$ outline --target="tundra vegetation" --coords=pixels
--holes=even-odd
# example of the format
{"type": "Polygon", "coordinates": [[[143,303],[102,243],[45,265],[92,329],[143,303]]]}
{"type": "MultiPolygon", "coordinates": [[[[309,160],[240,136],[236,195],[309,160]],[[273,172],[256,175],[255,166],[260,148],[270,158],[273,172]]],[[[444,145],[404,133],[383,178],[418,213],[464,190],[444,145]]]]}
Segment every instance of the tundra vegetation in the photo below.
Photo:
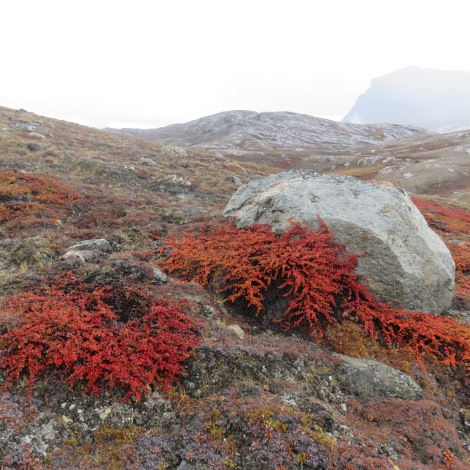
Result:
{"type": "Polygon", "coordinates": [[[325,223],[316,231],[293,221],[289,231],[277,236],[266,225],[240,230],[219,215],[237,184],[272,173],[274,168],[189,150],[187,159],[160,154],[160,144],[0,107],[0,382],[0,468],[165,469],[187,468],[304,469],[466,469],[470,463],[470,330],[468,320],[470,305],[470,211],[452,204],[442,195],[414,195],[414,202],[449,247],[456,263],[456,293],[452,311],[442,316],[394,310],[369,294],[354,271],[358,259],[335,241],[325,223]],[[422,399],[354,395],[342,386],[338,374],[343,360],[335,353],[374,359],[410,375],[422,389],[422,399]],[[109,249],[87,248],[78,253],[70,248],[85,240],[106,240],[109,249]],[[41,148],[33,150],[27,144],[40,140],[41,148]],[[160,269],[173,278],[165,282],[160,269]]]}

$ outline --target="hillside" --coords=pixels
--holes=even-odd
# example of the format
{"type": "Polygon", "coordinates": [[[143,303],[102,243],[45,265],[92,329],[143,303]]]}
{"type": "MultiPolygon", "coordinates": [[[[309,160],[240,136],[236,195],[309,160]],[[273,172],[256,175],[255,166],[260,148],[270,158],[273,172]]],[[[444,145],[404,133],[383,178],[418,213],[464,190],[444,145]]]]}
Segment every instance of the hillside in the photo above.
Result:
{"type": "Polygon", "coordinates": [[[266,112],[260,113],[249,111],[227,111],[182,124],[177,124],[155,129],[127,129],[115,130],[143,138],[161,142],[207,150],[230,155],[230,151],[235,150],[234,155],[245,155],[294,150],[298,151],[315,149],[330,150],[343,149],[399,139],[408,135],[425,133],[424,129],[411,126],[387,125],[362,125],[346,124],[297,113],[287,112],[266,112]]]}
{"type": "Polygon", "coordinates": [[[356,125],[336,122],[293,113],[256,113],[249,111],[230,111],[206,117],[184,124],[179,124],[157,129],[123,129],[116,132],[204,151],[213,155],[243,162],[255,163],[279,170],[300,169],[311,169],[325,173],[341,173],[365,179],[375,179],[393,182],[413,193],[442,197],[446,200],[470,206],[469,181],[470,169],[470,130],[464,130],[441,134],[426,132],[421,128],[395,125],[356,125]]]}
{"type": "Polygon", "coordinates": [[[292,169],[312,169],[326,173],[340,173],[367,179],[388,181],[396,184],[412,193],[434,197],[466,207],[470,207],[470,158],[470,129],[442,134],[428,134],[405,137],[397,141],[376,144],[362,147],[331,152],[292,153],[277,164],[277,168],[292,169]]]}
{"type": "MultiPolygon", "coordinates": [[[[468,155],[470,132],[431,136],[394,127],[381,128],[387,136],[399,129],[405,137],[357,136],[360,147],[342,146],[341,140],[310,152],[261,149],[261,134],[256,133],[260,155],[232,158],[225,149],[184,145],[188,157],[166,150],[163,142],[81,126],[24,111],[0,108],[0,468],[63,469],[279,469],[434,469],[465,470],[470,462],[470,407],[468,363],[456,361],[470,350],[470,260],[468,155]],[[444,317],[427,316],[438,335],[428,344],[426,328],[415,336],[429,354],[385,342],[380,332],[370,337],[354,318],[328,324],[316,343],[305,331],[293,328],[288,332],[239,301],[233,303],[224,297],[224,282],[192,283],[198,267],[168,269],[168,247],[173,243],[203,258],[202,278],[214,268],[220,280],[224,266],[208,264],[210,249],[201,248],[198,235],[210,236],[214,229],[232,233],[220,214],[238,185],[288,167],[303,166],[370,179],[382,176],[409,186],[418,207],[449,247],[457,265],[456,292],[452,310],[444,317]],[[460,352],[451,348],[463,344],[460,352]]],[[[233,247],[243,251],[252,241],[237,234],[223,243],[215,237],[211,253],[227,253],[233,247]]],[[[397,329],[407,326],[407,313],[398,317],[397,329]]],[[[325,141],[333,137],[325,130],[325,141]]]]}
{"type": "Polygon", "coordinates": [[[409,67],[372,80],[370,88],[358,98],[355,104],[342,121],[346,123],[392,123],[419,126],[435,131],[446,132],[470,128],[470,72],[437,70],[409,67]]]}

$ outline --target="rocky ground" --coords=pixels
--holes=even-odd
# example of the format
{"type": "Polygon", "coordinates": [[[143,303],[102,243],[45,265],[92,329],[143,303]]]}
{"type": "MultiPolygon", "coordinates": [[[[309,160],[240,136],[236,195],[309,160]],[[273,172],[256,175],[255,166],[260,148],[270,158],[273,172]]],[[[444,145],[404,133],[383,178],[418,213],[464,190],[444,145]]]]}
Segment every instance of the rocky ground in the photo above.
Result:
{"type": "MultiPolygon", "coordinates": [[[[85,284],[143,287],[159,295],[192,300],[192,315],[201,322],[202,334],[200,344],[186,364],[186,373],[171,391],[153,387],[142,399],[122,401],[123,391],[110,387],[99,396],[83,393],[83,385],[70,386],[61,382],[61,371],[50,370],[29,389],[27,377],[8,385],[6,371],[0,371],[0,468],[212,469],[216,468],[265,469],[466,469],[470,462],[470,403],[468,374],[463,366],[452,368],[424,358],[425,370],[418,365],[414,356],[394,348],[385,348],[351,321],[329,329],[323,345],[315,344],[302,334],[286,334],[275,324],[254,320],[199,286],[167,277],[159,270],[156,256],[144,256],[159,246],[159,239],[197,230],[207,221],[216,219],[238,185],[278,170],[186,147],[187,155],[153,142],[37,116],[28,112],[0,108],[0,287],[2,298],[39,288],[58,275],[71,270],[85,284]]],[[[462,253],[469,248],[468,231],[458,218],[445,225],[437,212],[428,212],[433,225],[462,253]]],[[[464,269],[453,315],[464,319],[469,306],[464,269]]],[[[405,158],[408,142],[381,148],[381,157],[405,158]]],[[[357,162],[375,155],[369,151],[356,150],[354,173],[366,167],[365,178],[372,167],[357,162]]],[[[441,158],[438,149],[430,150],[425,139],[421,158],[441,158]]],[[[1,333],[12,327],[12,317],[0,315],[1,333]]],[[[451,146],[466,153],[466,133],[451,146]]],[[[451,201],[465,203],[464,198],[449,197],[451,201]]],[[[469,189],[461,178],[462,193],[469,189]]],[[[447,136],[441,149],[451,145],[447,136]]],[[[352,172],[351,166],[343,165],[344,172],[352,172]]],[[[447,195],[440,192],[438,202],[447,195]]]]}
{"type": "Polygon", "coordinates": [[[296,169],[307,169],[327,173],[340,173],[367,179],[375,179],[393,182],[413,193],[439,196],[470,208],[470,198],[468,190],[470,183],[470,132],[465,130],[441,134],[410,126],[386,125],[361,125],[337,122],[294,113],[257,113],[249,111],[230,111],[202,118],[188,123],[147,130],[129,129],[122,130],[130,135],[195,149],[203,149],[217,156],[223,156],[240,161],[258,163],[281,170],[296,169]]]}

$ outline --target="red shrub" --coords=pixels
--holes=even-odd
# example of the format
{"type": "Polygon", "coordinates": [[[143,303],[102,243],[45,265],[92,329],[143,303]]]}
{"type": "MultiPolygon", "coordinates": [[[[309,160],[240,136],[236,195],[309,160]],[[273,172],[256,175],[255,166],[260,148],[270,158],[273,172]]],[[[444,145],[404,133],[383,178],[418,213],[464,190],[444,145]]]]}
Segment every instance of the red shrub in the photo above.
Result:
{"type": "Polygon", "coordinates": [[[0,222],[12,218],[28,215],[36,215],[41,214],[52,215],[49,205],[61,205],[79,198],[79,195],[64,184],[53,178],[44,177],[28,173],[22,173],[6,170],[0,170],[0,222]]]}
{"type": "Polygon", "coordinates": [[[387,305],[372,299],[367,302],[357,301],[352,304],[351,312],[359,318],[368,333],[372,335],[376,332],[380,333],[380,337],[390,346],[396,345],[408,352],[414,352],[420,365],[423,366],[420,355],[422,353],[438,358],[445,364],[453,366],[464,365],[470,370],[470,325],[460,322],[450,317],[392,309],[387,305]]]}
{"type": "Polygon", "coordinates": [[[313,232],[307,227],[293,222],[288,232],[276,236],[267,225],[255,225],[247,229],[238,229],[231,225],[207,228],[198,236],[186,235],[179,239],[166,241],[167,245],[159,250],[168,256],[163,263],[165,268],[179,274],[184,278],[212,288],[232,302],[243,300],[249,307],[253,307],[256,315],[269,309],[271,304],[283,299],[286,306],[280,320],[286,329],[305,326],[316,341],[322,337],[327,324],[341,321],[346,316],[360,321],[368,334],[374,336],[379,335],[388,346],[394,344],[413,351],[417,355],[424,353],[435,356],[452,365],[470,362],[470,327],[451,318],[396,310],[374,298],[366,289],[354,271],[357,265],[357,258],[345,250],[345,246],[334,241],[331,230],[321,221],[320,228],[313,232]]]}
{"type": "Polygon", "coordinates": [[[460,208],[419,199],[413,199],[414,203],[422,212],[430,226],[437,231],[447,244],[450,251],[455,262],[456,270],[456,293],[462,296],[470,297],[470,235],[469,231],[470,217],[470,211],[460,208]]]}
{"type": "Polygon", "coordinates": [[[345,297],[361,295],[364,289],[357,281],[353,272],[357,264],[357,258],[344,250],[344,246],[333,241],[331,232],[323,222],[319,229],[312,233],[308,228],[295,222],[283,236],[278,236],[266,225],[254,225],[246,230],[240,230],[231,225],[222,226],[217,229],[208,227],[199,237],[188,235],[181,239],[167,241],[171,251],[165,263],[167,269],[181,273],[184,278],[205,285],[210,284],[226,296],[231,303],[243,298],[254,309],[257,315],[266,308],[265,297],[275,293],[289,300],[285,316],[289,318],[292,326],[308,325],[314,337],[322,334],[321,321],[335,322],[333,306],[338,303],[338,295],[345,297]]]}
{"type": "Polygon", "coordinates": [[[127,392],[126,399],[133,395],[140,400],[143,394],[149,392],[149,387],[157,382],[168,388],[175,379],[184,372],[183,361],[190,356],[192,348],[199,343],[199,330],[192,318],[183,312],[191,306],[190,302],[156,298],[144,290],[129,287],[88,289],[69,274],[47,287],[42,292],[24,293],[8,298],[4,307],[12,316],[6,316],[10,323],[10,331],[0,336],[0,343],[5,345],[0,351],[0,365],[8,374],[10,383],[25,373],[29,375],[30,390],[34,381],[48,372],[58,370],[63,380],[72,385],[81,380],[87,385],[85,390],[97,394],[104,388],[121,387],[127,392]]]}
{"type": "Polygon", "coordinates": [[[436,229],[440,231],[455,233],[468,233],[468,224],[470,224],[470,211],[461,208],[455,207],[445,204],[439,204],[432,201],[413,198],[413,202],[423,214],[431,226],[435,226],[436,229]]]}

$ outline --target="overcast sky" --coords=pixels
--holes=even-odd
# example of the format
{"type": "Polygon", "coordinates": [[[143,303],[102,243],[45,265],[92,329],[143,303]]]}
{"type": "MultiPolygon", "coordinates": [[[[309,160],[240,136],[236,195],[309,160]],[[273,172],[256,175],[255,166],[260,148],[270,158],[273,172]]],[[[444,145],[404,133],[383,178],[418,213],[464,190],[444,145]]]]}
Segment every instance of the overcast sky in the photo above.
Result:
{"type": "Polygon", "coordinates": [[[0,7],[0,106],[25,109],[42,115],[99,127],[158,127],[232,109],[247,109],[255,111],[291,111],[340,120],[349,111],[359,95],[366,91],[372,79],[411,65],[442,70],[470,70],[468,0],[180,0],[2,0],[0,7]]]}

